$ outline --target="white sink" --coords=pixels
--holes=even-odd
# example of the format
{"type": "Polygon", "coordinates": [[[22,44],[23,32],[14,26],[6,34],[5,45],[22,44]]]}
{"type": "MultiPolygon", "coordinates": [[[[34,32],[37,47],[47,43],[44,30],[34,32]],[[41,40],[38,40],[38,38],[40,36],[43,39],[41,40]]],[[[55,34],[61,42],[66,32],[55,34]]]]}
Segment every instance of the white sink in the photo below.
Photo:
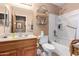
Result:
{"type": "Polygon", "coordinates": [[[32,37],[33,33],[8,33],[7,35],[6,33],[6,37],[4,34],[0,34],[0,38],[2,39],[15,38],[21,38],[32,37]]]}

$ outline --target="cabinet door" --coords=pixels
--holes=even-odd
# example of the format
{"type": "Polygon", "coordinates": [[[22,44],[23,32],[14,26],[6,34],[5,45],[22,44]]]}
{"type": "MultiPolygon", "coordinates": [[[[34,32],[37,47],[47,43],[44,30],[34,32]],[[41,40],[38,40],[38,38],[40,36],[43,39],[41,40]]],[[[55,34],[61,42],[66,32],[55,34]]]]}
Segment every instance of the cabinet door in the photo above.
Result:
{"type": "Polygon", "coordinates": [[[26,56],[35,56],[36,54],[36,48],[32,47],[28,47],[30,48],[24,48],[23,51],[23,55],[26,56]]]}
{"type": "Polygon", "coordinates": [[[0,56],[16,56],[17,54],[16,55],[16,50],[11,50],[13,51],[9,51],[0,53],[0,56]]]}

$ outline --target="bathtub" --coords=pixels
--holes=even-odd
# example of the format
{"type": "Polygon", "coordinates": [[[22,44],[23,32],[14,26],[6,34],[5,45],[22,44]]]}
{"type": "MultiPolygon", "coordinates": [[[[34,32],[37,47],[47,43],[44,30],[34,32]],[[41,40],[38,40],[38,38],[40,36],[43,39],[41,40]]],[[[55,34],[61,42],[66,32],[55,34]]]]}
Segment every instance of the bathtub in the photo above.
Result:
{"type": "Polygon", "coordinates": [[[55,47],[55,51],[58,55],[63,56],[70,56],[69,49],[69,47],[58,43],[53,41],[53,42],[50,43],[53,44],[55,47]]]}
{"type": "Polygon", "coordinates": [[[56,40],[54,40],[50,41],[51,44],[55,46],[55,51],[58,55],[63,56],[70,56],[70,47],[69,49],[71,40],[61,39],[57,39],[56,37],[56,40]]]}
{"type": "Polygon", "coordinates": [[[54,44],[55,49],[54,52],[58,54],[60,56],[70,56],[70,50],[69,52],[70,48],[69,49],[70,46],[70,42],[73,40],[68,40],[64,38],[65,39],[61,38],[55,38],[55,41],[53,37],[53,39],[49,38],[51,39],[48,38],[50,37],[46,38],[50,40],[49,41],[53,46],[54,44]]]}

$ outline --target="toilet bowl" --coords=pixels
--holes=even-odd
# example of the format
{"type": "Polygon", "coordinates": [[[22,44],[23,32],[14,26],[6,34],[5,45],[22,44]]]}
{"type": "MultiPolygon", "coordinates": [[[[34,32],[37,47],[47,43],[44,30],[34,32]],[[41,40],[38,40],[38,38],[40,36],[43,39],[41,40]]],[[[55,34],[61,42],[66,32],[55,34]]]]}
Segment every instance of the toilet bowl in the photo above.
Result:
{"type": "Polygon", "coordinates": [[[51,56],[52,55],[52,51],[53,53],[55,49],[54,45],[53,45],[49,43],[48,42],[48,36],[42,36],[44,37],[40,37],[40,42],[39,42],[42,47],[47,54],[47,55],[51,56]]]}
{"type": "Polygon", "coordinates": [[[41,46],[45,49],[44,50],[48,51],[52,51],[56,48],[52,45],[47,43],[45,44],[44,44],[41,46]]]}

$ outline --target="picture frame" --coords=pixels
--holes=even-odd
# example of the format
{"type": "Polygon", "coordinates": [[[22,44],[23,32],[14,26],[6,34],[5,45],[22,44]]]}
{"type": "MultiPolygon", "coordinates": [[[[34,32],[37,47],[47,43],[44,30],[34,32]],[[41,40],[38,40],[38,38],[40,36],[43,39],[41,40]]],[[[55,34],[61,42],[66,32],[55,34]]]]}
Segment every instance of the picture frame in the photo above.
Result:
{"type": "Polygon", "coordinates": [[[16,22],[16,29],[22,29],[22,23],[20,22],[16,22]]]}
{"type": "Polygon", "coordinates": [[[47,23],[47,17],[39,16],[39,15],[35,18],[37,18],[37,23],[40,25],[46,25],[47,23]]]}
{"type": "Polygon", "coordinates": [[[25,31],[26,26],[25,28],[25,22],[23,21],[17,21],[16,24],[16,32],[25,32],[26,30],[25,31]]]}

